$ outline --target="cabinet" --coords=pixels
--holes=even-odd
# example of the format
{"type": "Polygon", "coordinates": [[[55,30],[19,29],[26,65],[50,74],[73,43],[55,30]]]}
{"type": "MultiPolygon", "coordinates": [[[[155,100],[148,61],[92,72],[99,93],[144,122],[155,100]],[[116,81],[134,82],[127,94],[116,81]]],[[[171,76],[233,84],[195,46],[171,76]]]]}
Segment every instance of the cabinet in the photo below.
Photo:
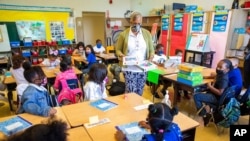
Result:
{"type": "Polygon", "coordinates": [[[67,45],[51,45],[33,46],[25,46],[13,47],[11,48],[12,54],[20,54],[24,57],[26,58],[34,64],[34,65],[37,64],[41,63],[46,57],[47,59],[49,55],[51,50],[57,50],[58,52],[58,56],[70,54],[72,54],[73,50],[75,46],[75,44],[71,44],[67,45]]]}
{"type": "Polygon", "coordinates": [[[198,65],[207,67],[211,68],[212,66],[213,57],[215,53],[214,51],[206,52],[202,52],[187,50],[185,50],[184,57],[184,61],[190,63],[198,65]]]}

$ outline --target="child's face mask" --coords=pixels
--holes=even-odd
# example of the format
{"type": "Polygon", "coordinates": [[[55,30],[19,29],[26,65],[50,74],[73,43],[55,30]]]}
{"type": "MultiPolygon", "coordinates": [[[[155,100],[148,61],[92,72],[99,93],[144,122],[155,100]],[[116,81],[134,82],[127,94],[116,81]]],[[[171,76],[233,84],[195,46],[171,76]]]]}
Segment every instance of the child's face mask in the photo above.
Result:
{"type": "Polygon", "coordinates": [[[97,48],[101,48],[102,44],[100,43],[98,43],[96,44],[97,48]]]}
{"type": "Polygon", "coordinates": [[[165,53],[161,50],[159,50],[157,54],[159,55],[163,55],[161,54],[165,53]]]}

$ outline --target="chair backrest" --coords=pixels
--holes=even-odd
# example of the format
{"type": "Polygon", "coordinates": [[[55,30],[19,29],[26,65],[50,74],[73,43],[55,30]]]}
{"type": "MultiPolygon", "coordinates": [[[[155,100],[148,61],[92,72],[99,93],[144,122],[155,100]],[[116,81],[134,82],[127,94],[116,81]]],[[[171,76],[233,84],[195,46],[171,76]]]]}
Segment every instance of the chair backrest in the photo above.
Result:
{"type": "Polygon", "coordinates": [[[106,52],[109,53],[114,53],[115,49],[114,50],[114,46],[107,46],[106,48],[106,52]]]}
{"type": "Polygon", "coordinates": [[[224,90],[224,91],[219,100],[219,106],[220,106],[229,102],[231,98],[234,98],[235,97],[235,93],[236,85],[228,87],[224,90]]]}

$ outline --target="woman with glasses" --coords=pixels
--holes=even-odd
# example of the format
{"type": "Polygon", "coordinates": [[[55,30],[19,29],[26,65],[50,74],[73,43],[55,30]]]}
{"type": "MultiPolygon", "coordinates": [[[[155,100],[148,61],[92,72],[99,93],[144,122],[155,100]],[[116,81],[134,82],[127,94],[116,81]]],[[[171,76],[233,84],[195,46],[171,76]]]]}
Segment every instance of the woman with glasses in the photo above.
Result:
{"type": "MultiPolygon", "coordinates": [[[[120,61],[119,64],[122,65],[123,58],[126,57],[137,58],[137,62],[142,62],[146,60],[152,61],[154,55],[154,51],[152,37],[149,31],[141,27],[142,21],[142,17],[141,13],[137,12],[133,12],[130,18],[130,22],[131,26],[127,29],[124,30],[119,36],[117,42],[115,46],[116,55],[118,56],[120,61]]],[[[124,65],[123,64],[122,69],[124,75],[126,87],[126,93],[134,92],[140,95],[144,94],[143,93],[143,89],[146,81],[146,72],[145,72],[135,65],[124,65]]]]}

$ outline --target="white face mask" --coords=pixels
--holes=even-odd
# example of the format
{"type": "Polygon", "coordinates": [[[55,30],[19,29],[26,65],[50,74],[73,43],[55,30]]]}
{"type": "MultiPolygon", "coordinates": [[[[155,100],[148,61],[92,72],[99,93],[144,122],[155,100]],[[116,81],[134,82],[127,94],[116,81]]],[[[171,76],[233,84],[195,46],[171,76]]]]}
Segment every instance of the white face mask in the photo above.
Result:
{"type": "Polygon", "coordinates": [[[141,27],[140,24],[138,24],[131,26],[132,33],[133,32],[139,33],[137,32],[139,32],[141,27]]]}

